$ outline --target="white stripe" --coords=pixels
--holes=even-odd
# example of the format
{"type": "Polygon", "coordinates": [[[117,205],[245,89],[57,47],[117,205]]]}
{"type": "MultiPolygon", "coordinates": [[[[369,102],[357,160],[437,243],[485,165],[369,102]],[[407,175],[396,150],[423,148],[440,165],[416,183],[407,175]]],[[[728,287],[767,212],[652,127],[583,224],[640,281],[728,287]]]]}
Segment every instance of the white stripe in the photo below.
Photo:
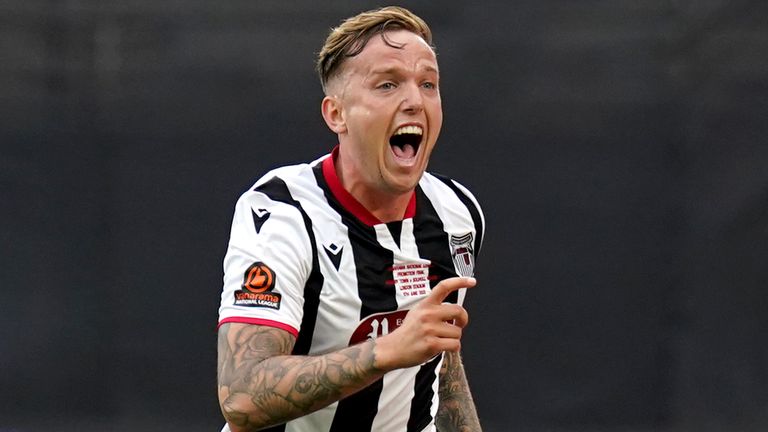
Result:
{"type": "Polygon", "coordinates": [[[400,249],[395,242],[387,225],[382,223],[374,226],[375,234],[376,232],[377,240],[380,245],[392,251],[396,254],[400,251],[400,249]]]}
{"type": "Polygon", "coordinates": [[[472,202],[477,210],[481,220],[482,225],[482,229],[481,233],[482,237],[481,240],[481,244],[476,246],[479,248],[481,248],[485,238],[485,234],[486,222],[483,211],[478,202],[472,193],[465,187],[461,184],[453,180],[451,180],[455,186],[463,192],[472,202]]]}
{"type": "MultiPolygon", "coordinates": [[[[420,366],[405,369],[389,372],[384,376],[382,390],[378,404],[378,413],[373,422],[372,430],[384,432],[406,432],[411,406],[415,393],[415,382],[420,366]]],[[[401,264],[422,264],[426,266],[422,269],[418,269],[415,277],[419,277],[419,272],[423,272],[424,282],[429,284],[427,278],[429,261],[420,257],[415,237],[413,231],[414,227],[412,219],[407,219],[402,222],[399,249],[395,243],[387,226],[383,224],[376,226],[377,238],[381,245],[388,248],[394,252],[394,265],[401,264]]],[[[404,296],[399,287],[399,283],[396,283],[396,298],[399,309],[410,309],[425,296],[404,296]]],[[[434,380],[435,396],[432,409],[436,414],[437,391],[436,393],[437,379],[434,380]]]]}
{"type": "Polygon", "coordinates": [[[413,219],[407,219],[402,222],[401,235],[401,250],[404,255],[412,257],[415,259],[420,258],[416,241],[413,231],[414,226],[413,223],[413,219]]]}
{"type": "MultiPolygon", "coordinates": [[[[317,248],[317,256],[324,283],[321,293],[313,337],[308,354],[313,355],[322,354],[337,349],[338,339],[327,335],[339,335],[348,341],[358,324],[362,302],[357,291],[357,277],[354,264],[354,256],[348,234],[348,228],[343,224],[341,216],[326,201],[324,192],[317,183],[312,169],[307,169],[287,183],[294,198],[299,201],[312,222],[317,248]],[[326,253],[325,247],[332,244],[341,248],[341,262],[338,271],[326,253]],[[331,285],[334,289],[325,289],[331,285]]],[[[338,405],[338,401],[324,408],[308,415],[287,422],[285,432],[326,432],[330,430],[338,405]]],[[[313,162],[310,166],[316,166],[324,157],[313,162]]]]}
{"type": "MultiPolygon", "coordinates": [[[[442,357],[435,369],[435,373],[436,377],[433,383],[433,387],[432,387],[434,394],[433,401],[432,405],[430,409],[430,413],[434,421],[436,417],[438,409],[440,403],[439,390],[439,372],[442,368],[442,364],[445,360],[445,353],[442,357]]],[[[427,430],[436,430],[433,424],[432,429],[424,429],[427,430]]]]}
{"type": "MultiPolygon", "coordinates": [[[[314,335],[309,354],[322,354],[338,348],[334,346],[337,341],[327,336],[330,334],[339,335],[348,341],[358,325],[362,301],[357,290],[358,283],[354,262],[354,256],[348,234],[348,228],[343,224],[341,216],[335,212],[325,198],[323,190],[317,185],[314,173],[311,169],[306,169],[289,186],[294,199],[299,201],[312,222],[317,245],[318,260],[324,280],[324,286],[335,286],[333,290],[321,289],[320,301],[314,335]],[[341,248],[341,263],[338,271],[327,255],[324,247],[333,244],[341,248]],[[321,344],[324,339],[325,345],[321,344]]],[[[312,164],[320,163],[322,158],[312,164]]]]}
{"type": "MultiPolygon", "coordinates": [[[[433,176],[425,174],[422,178],[420,184],[425,194],[432,204],[439,217],[443,224],[444,229],[447,234],[457,236],[461,236],[466,235],[470,231],[476,239],[477,234],[476,229],[471,213],[467,207],[450,187],[438,179],[433,176]]],[[[459,296],[460,304],[462,304],[464,297],[460,291],[459,296]]],[[[454,262],[454,269],[458,274],[462,274],[457,267],[454,262]]],[[[464,191],[467,190],[454,182],[458,186],[464,191]]],[[[447,246],[451,254],[450,245],[447,246]]],[[[480,211],[481,219],[484,217],[480,211]]],[[[472,196],[467,191],[468,196],[472,196]]]]}
{"type": "Polygon", "coordinates": [[[415,377],[420,368],[416,367],[414,368],[402,369],[389,372],[383,377],[383,382],[382,391],[378,403],[378,412],[372,424],[371,431],[384,432],[406,432],[409,418],[408,414],[411,408],[411,404],[414,394],[415,377]]]}
{"type": "Polygon", "coordinates": [[[457,290],[458,295],[457,304],[462,305],[463,305],[466,295],[467,288],[461,288],[457,290]]]}

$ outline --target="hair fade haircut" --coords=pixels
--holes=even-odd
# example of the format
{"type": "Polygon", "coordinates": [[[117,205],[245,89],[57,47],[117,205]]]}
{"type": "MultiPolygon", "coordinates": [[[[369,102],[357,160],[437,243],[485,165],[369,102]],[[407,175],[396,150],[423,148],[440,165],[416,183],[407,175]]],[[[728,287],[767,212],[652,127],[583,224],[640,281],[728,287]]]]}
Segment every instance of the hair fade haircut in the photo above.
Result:
{"type": "Polygon", "coordinates": [[[332,29],[317,57],[316,68],[324,91],[327,91],[327,84],[336,74],[346,59],[358,55],[365,47],[372,37],[379,34],[386,44],[395,48],[402,48],[402,45],[395,43],[387,38],[385,32],[393,30],[407,30],[420,36],[434,49],[431,30],[424,20],[405,8],[394,6],[390,6],[361,13],[345,20],[337,27],[332,29]]]}

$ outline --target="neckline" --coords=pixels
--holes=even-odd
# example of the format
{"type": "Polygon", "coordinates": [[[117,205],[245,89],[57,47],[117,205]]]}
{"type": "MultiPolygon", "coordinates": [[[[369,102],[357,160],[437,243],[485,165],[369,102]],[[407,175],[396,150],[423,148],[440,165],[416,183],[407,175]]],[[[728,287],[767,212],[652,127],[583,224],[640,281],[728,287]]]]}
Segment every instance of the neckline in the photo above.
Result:
{"type": "MultiPolygon", "coordinates": [[[[351,213],[362,222],[370,227],[384,223],[375,216],[354,197],[348,191],[344,189],[336,173],[335,163],[339,150],[338,144],[328,157],[323,160],[322,165],[322,170],[323,176],[329,187],[331,192],[343,207],[351,213]]],[[[402,219],[403,220],[413,218],[416,212],[416,193],[415,189],[411,196],[402,219]]]]}

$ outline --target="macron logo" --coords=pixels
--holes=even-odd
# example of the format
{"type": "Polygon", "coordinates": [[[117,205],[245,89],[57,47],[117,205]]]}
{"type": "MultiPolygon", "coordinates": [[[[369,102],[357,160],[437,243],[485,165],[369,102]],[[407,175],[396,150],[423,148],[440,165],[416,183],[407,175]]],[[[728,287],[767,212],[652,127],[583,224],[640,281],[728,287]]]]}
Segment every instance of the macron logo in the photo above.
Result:
{"type": "Polygon", "coordinates": [[[337,271],[339,270],[341,261],[342,253],[343,248],[333,243],[329,245],[323,245],[324,249],[327,255],[333,264],[337,271]]]}
{"type": "Polygon", "coordinates": [[[265,209],[261,209],[253,210],[252,208],[252,212],[254,223],[255,229],[258,235],[263,225],[269,217],[271,213],[265,209]]]}

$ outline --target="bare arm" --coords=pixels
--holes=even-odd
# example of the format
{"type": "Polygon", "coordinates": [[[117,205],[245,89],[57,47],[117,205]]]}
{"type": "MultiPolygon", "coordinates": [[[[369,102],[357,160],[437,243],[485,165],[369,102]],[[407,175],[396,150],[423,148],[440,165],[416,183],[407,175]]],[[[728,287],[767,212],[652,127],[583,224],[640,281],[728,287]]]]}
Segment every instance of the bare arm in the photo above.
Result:
{"type": "Polygon", "coordinates": [[[312,412],[364,388],[382,376],[385,372],[374,367],[373,340],[321,356],[289,356],[295,340],[293,336],[284,330],[251,324],[226,323],[219,330],[218,354],[219,398],[222,412],[233,432],[257,430],[284,422],[312,412]]]}
{"type": "Polygon", "coordinates": [[[439,387],[440,403],[436,417],[436,423],[440,432],[480,432],[481,428],[474,403],[469,388],[459,352],[446,352],[440,373],[440,383],[439,387]]]}

